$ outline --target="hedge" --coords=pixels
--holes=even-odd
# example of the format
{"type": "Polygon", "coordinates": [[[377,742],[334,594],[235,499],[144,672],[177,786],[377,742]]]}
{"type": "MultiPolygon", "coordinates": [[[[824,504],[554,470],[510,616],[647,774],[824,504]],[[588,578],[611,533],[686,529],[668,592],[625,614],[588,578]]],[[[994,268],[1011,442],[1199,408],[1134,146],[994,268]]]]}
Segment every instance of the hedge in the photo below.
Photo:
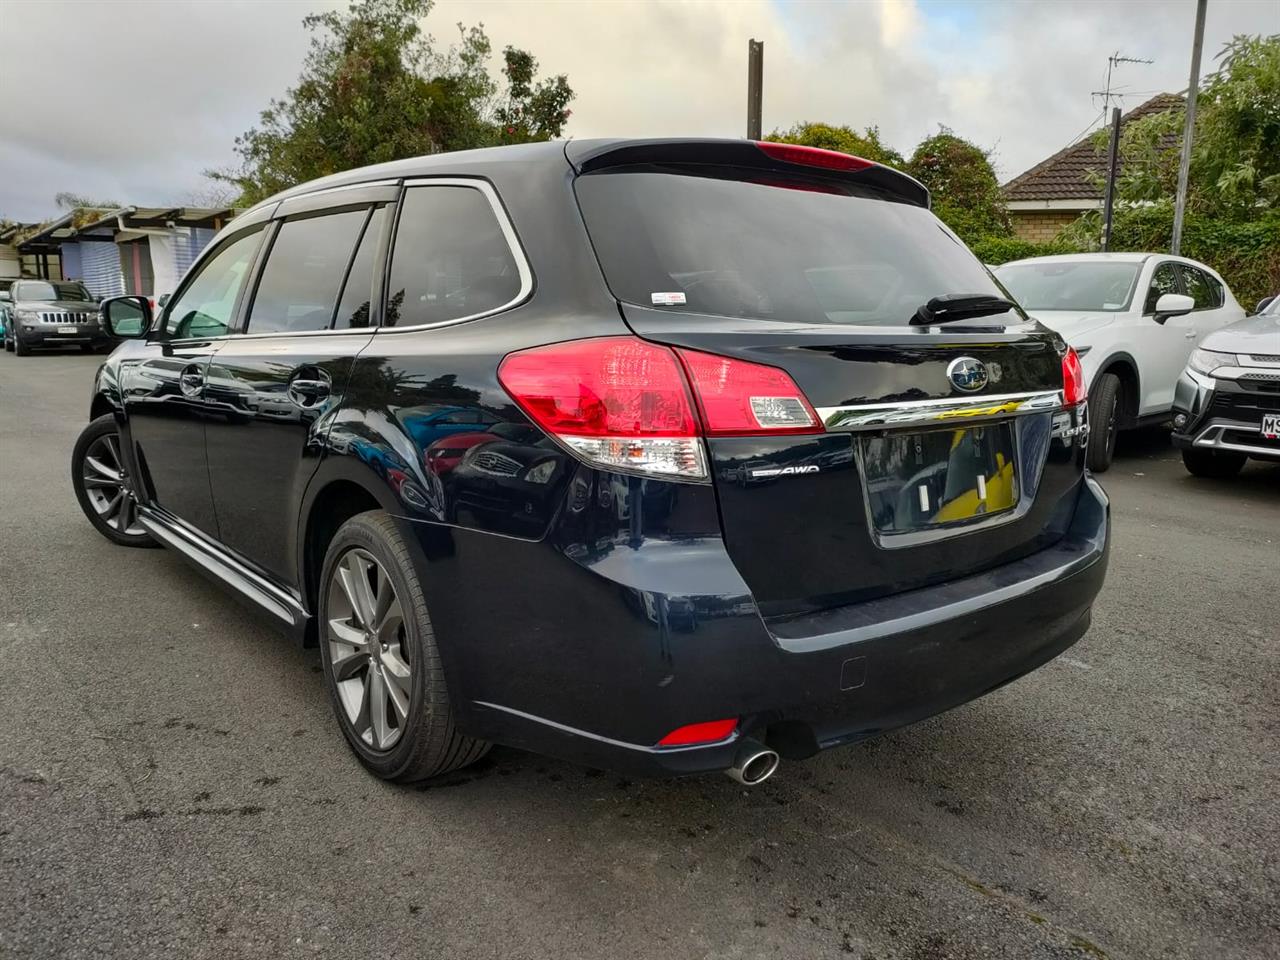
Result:
{"type": "MultiPolygon", "coordinates": [[[[1182,255],[1209,265],[1221,274],[1242,306],[1251,311],[1260,299],[1280,292],[1280,212],[1272,212],[1260,219],[1248,222],[1224,222],[1201,216],[1188,217],[1184,224],[1182,255]]],[[[1099,233],[1096,214],[1087,214],[1051,242],[1037,243],[1005,236],[982,237],[969,245],[982,262],[994,265],[1022,258],[1086,251],[1097,247],[1090,240],[1099,233]]],[[[1163,204],[1150,207],[1125,209],[1118,213],[1113,228],[1111,250],[1161,252],[1169,250],[1172,233],[1172,209],[1163,204]]]]}

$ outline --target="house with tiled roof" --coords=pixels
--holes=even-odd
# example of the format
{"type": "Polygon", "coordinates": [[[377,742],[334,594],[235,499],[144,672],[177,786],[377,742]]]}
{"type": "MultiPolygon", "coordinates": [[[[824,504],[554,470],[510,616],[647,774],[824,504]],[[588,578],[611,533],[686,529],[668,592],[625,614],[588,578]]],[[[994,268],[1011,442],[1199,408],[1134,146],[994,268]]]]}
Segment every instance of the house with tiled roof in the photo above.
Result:
{"type": "MultiPolygon", "coordinates": [[[[1103,186],[1090,174],[1105,175],[1107,160],[1106,148],[1096,147],[1090,134],[1014,178],[1001,189],[1016,237],[1037,242],[1052,240],[1061,230],[1087,211],[1103,208],[1103,186]]],[[[1121,116],[1122,129],[1130,121],[1183,106],[1184,97],[1174,94],[1160,94],[1121,116]]],[[[1172,135],[1169,146],[1175,149],[1180,138],[1172,135]]]]}

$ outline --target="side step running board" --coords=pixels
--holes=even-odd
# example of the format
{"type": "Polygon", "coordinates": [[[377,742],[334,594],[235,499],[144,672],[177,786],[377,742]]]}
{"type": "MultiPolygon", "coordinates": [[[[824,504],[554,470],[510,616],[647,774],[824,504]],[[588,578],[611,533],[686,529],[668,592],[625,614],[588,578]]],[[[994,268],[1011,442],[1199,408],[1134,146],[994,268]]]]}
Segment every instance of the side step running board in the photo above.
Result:
{"type": "Polygon", "coordinates": [[[294,630],[299,632],[305,627],[308,617],[300,602],[295,598],[220,550],[215,545],[164,516],[153,508],[144,506],[139,508],[139,523],[159,542],[182,555],[204,573],[218,582],[226,585],[294,630]]]}

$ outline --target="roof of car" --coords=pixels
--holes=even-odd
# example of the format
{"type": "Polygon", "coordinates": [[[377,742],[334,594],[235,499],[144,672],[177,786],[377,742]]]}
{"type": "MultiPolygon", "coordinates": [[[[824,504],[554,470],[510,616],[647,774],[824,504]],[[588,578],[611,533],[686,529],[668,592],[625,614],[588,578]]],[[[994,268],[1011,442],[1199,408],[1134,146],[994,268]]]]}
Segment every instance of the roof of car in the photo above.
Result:
{"type": "Polygon", "coordinates": [[[277,194],[265,202],[273,202],[319,190],[373,181],[467,173],[478,165],[506,163],[556,162],[567,165],[564,153],[565,141],[546,141],[534,143],[492,147],[427,155],[358,168],[303,183],[277,194]]]}
{"type": "Polygon", "coordinates": [[[1092,253],[1066,254],[1026,258],[1008,263],[1047,262],[1123,262],[1140,263],[1157,254],[1137,252],[1126,252],[1104,253],[1092,253]]]}

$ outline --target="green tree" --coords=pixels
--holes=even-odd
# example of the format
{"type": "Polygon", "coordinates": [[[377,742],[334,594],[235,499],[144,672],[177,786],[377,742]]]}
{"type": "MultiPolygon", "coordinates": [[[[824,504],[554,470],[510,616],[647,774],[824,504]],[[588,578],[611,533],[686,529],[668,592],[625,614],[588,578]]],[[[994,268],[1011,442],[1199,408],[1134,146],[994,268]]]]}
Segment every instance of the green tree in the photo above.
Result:
{"type": "Polygon", "coordinates": [[[934,213],[968,243],[983,237],[1010,235],[1011,228],[996,176],[987,152],[942,126],[939,133],[921,141],[906,164],[905,170],[930,190],[934,213]]]}
{"type": "Polygon", "coordinates": [[[818,122],[805,122],[796,124],[786,130],[775,130],[764,139],[768,141],[796,144],[837,151],[901,169],[904,163],[903,156],[883,143],[878,127],[868,127],[862,135],[847,125],[835,126],[818,122]]]}
{"type": "MultiPolygon", "coordinates": [[[[1255,220],[1280,207],[1280,35],[1265,37],[1236,36],[1218,53],[1219,69],[1207,77],[1198,97],[1188,184],[1188,212],[1234,221],[1255,220]]],[[[1117,182],[1117,197],[1122,205],[1174,204],[1186,109],[1176,108],[1126,123],[1118,150],[1123,164],[1117,182]]],[[[1105,151],[1107,132],[1101,130],[1093,136],[1099,149],[1105,151]]],[[[1094,176],[1100,185],[1105,175],[1099,170],[1094,176]]]]}
{"type": "Polygon", "coordinates": [[[213,179],[234,185],[240,191],[240,205],[253,203],[294,184],[359,166],[437,152],[559,137],[570,114],[567,106],[574,95],[564,75],[537,81],[537,61],[530,53],[508,46],[504,51],[505,88],[489,75],[487,65],[492,49],[481,24],[467,28],[460,24],[458,42],[440,52],[420,23],[430,12],[433,0],[367,0],[348,9],[306,16],[302,23],[314,35],[297,84],[260,113],[259,124],[236,139],[235,148],[241,162],[238,169],[208,172],[213,179]]]}

